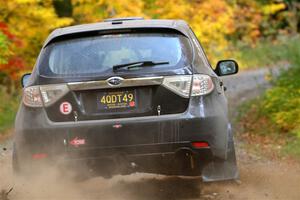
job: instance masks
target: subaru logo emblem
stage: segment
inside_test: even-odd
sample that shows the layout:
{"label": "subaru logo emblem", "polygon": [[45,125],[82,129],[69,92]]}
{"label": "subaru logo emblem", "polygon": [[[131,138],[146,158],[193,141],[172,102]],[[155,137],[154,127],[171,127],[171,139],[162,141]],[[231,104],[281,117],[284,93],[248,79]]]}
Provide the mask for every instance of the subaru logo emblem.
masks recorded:
{"label": "subaru logo emblem", "polygon": [[112,77],[108,79],[107,79],[106,83],[107,81],[108,85],[113,86],[117,86],[121,85],[124,79],[120,77]]}

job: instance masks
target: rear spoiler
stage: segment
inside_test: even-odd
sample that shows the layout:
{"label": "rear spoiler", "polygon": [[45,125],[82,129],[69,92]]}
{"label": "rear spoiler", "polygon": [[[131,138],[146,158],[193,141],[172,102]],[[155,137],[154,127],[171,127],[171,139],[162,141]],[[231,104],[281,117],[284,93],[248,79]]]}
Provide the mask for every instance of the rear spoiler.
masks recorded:
{"label": "rear spoiler", "polygon": [[56,42],[68,40],[77,38],[90,37],[103,35],[112,34],[131,33],[175,33],[180,34],[188,38],[188,34],[184,33],[181,31],[177,29],[171,28],[158,28],[148,27],[144,27],[142,28],[128,28],[116,29],[100,30],[76,32],[64,34],[59,34],[56,36],[52,36],[52,33],[46,41],[43,47],[44,48],[50,44]]}

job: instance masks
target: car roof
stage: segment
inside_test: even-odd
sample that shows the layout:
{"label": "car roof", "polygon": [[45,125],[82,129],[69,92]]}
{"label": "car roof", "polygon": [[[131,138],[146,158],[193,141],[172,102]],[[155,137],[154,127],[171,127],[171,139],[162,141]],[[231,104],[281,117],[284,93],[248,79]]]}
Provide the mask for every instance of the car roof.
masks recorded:
{"label": "car roof", "polygon": [[74,34],[87,33],[87,32],[111,30],[132,29],[146,29],[151,28],[156,29],[173,29],[178,31],[182,33],[183,35],[188,36],[188,32],[189,26],[185,21],[181,20],[173,20],[153,19],[149,19],[145,20],[141,18],[119,18],[115,19],[109,19],[105,21],[97,23],[85,24],[72,26],[61,28],[55,30],[49,35],[44,44],[44,47],[48,45],[50,42],[56,38]]}

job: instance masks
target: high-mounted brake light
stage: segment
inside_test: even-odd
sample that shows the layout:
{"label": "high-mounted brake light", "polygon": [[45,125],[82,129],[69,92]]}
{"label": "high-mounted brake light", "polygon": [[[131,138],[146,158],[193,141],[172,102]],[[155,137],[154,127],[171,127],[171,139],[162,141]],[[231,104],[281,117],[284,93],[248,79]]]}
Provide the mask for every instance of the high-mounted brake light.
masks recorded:
{"label": "high-mounted brake light", "polygon": [[46,107],[51,105],[54,103],[63,96],[69,91],[68,86],[64,84],[59,84],[55,85],[51,85],[35,86],[28,87],[24,89],[23,94],[23,101],[26,106],[33,107],[42,107],[43,105]]}

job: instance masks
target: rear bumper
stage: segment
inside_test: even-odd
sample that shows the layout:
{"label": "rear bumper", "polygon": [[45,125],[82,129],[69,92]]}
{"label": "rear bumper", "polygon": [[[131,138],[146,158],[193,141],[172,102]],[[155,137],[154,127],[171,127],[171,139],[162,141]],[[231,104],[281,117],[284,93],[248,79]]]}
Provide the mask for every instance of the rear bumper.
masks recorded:
{"label": "rear bumper", "polygon": [[[169,174],[176,175],[174,174],[183,175],[200,175],[204,165],[213,159],[212,153],[209,147],[200,149],[195,149],[187,142],[181,142],[183,143],[160,144],[142,145],[116,147],[102,148],[96,148],[81,150],[67,152],[65,157],[60,160],[63,165],[66,165],[77,170],[79,165],[86,169],[99,169],[100,172],[102,168],[107,163],[112,171],[111,174],[123,173],[124,174],[136,171]],[[193,166],[190,165],[192,158],[193,162]]]}
{"label": "rear bumper", "polygon": [[[67,160],[88,159],[99,159],[97,158],[119,155],[125,155],[132,158],[154,156],[175,155],[178,150],[185,148],[190,149],[194,154],[204,158],[226,159],[227,145],[229,128],[227,116],[223,109],[224,106],[220,104],[212,98],[203,99],[191,98],[189,107],[186,112],[179,114],[126,118],[110,120],[98,120],[71,122],[53,122],[49,120],[44,109],[40,108],[31,108],[21,105],[16,119],[15,132],[15,147],[18,152],[26,152],[27,155],[45,153],[51,157],[62,157]],[[209,148],[203,149],[196,149],[191,146],[191,142],[196,142],[197,140],[209,143]],[[75,138],[84,139],[83,145],[72,145],[71,142]],[[115,129],[116,124],[121,125],[121,128]],[[205,107],[205,110],[200,107]]]}
{"label": "rear bumper", "polygon": [[[200,176],[203,168],[209,163],[218,159],[212,156],[211,148],[207,147],[199,149],[193,148],[189,142],[180,142],[182,143],[162,144],[140,145],[103,148],[97,148],[70,150],[66,149],[65,152],[56,155],[52,154],[49,155],[44,152],[39,155],[47,155],[45,156],[33,158],[33,157],[29,155],[19,154],[19,163],[22,164],[25,169],[42,169],[46,166],[48,168],[54,167],[60,169],[63,173],[68,172],[74,172],[84,176],[109,176],[116,174],[129,174],[133,172],[141,172],[156,173],[170,175]],[[29,174],[31,170],[25,172]]]}
{"label": "rear bumper", "polygon": [[200,148],[194,148],[190,142],[181,142],[179,143],[174,143],[156,144],[138,145],[124,146],[116,147],[98,148],[82,149],[72,150],[68,150],[65,152],[67,156],[66,158],[67,160],[88,159],[95,159],[99,158],[100,159],[106,157],[114,157],[120,155],[130,158],[158,156],[162,156],[163,157],[169,155],[176,155],[179,151],[186,150],[193,154],[201,155],[204,159],[208,158],[212,158],[212,153],[210,147]]}

